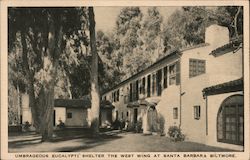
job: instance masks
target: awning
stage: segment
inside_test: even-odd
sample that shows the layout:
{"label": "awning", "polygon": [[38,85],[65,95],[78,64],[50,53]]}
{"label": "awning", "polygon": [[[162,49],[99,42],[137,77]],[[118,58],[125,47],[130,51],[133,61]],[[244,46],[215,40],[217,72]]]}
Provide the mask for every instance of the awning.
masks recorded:
{"label": "awning", "polygon": [[204,90],[202,91],[204,96],[214,95],[219,94],[232,92],[241,91],[243,90],[243,78],[242,78],[235,80],[231,81],[216,85],[202,89]]}
{"label": "awning", "polygon": [[110,101],[106,100],[102,100],[101,102],[101,106],[100,109],[114,109],[115,107]]}
{"label": "awning", "polygon": [[160,100],[160,98],[156,97],[149,97],[151,98],[141,99],[140,100],[128,103],[127,107],[130,108],[142,106],[156,106]]}
{"label": "awning", "polygon": [[234,38],[236,39],[231,40],[231,42],[213,50],[210,54],[216,57],[220,56],[221,55],[225,54],[229,52],[231,52],[238,49],[239,47],[243,47],[239,45],[242,45],[243,39],[241,35],[239,38]]}

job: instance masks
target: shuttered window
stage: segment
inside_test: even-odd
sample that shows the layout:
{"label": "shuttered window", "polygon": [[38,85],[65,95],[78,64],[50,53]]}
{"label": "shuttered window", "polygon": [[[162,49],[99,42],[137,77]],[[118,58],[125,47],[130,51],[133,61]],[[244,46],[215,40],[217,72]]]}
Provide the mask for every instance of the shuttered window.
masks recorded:
{"label": "shuttered window", "polygon": [[164,85],[163,83],[165,89],[166,87],[167,89],[167,84],[168,80],[167,82],[168,71],[168,67],[166,67],[168,66],[164,67],[163,71],[164,69],[163,74],[164,72],[164,83],[163,81]]}
{"label": "shuttered window", "polygon": [[179,85],[180,83],[180,61],[178,61],[172,65],[169,66],[169,85],[173,85],[174,84]]}
{"label": "shuttered window", "polygon": [[194,106],[194,119],[199,120],[200,118],[200,106]]}
{"label": "shuttered window", "polygon": [[148,75],[147,80],[147,97],[150,97],[151,87],[151,75]]}

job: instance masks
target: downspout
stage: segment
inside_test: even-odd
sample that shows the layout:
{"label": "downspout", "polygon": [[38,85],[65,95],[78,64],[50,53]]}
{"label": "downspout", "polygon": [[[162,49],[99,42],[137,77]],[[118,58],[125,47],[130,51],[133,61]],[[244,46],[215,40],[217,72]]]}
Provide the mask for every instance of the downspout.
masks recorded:
{"label": "downspout", "polygon": [[181,98],[183,94],[182,95],[182,90],[181,75],[181,53],[178,53],[179,59],[179,70],[180,84],[179,90],[180,94],[179,92],[180,100],[179,99],[180,103],[179,101],[180,105],[180,117],[179,128],[181,128],[182,120],[181,122],[182,116],[182,98]]}
{"label": "downspout", "polygon": [[180,119],[179,128],[181,128],[181,124],[182,120],[181,122],[182,116],[182,89],[181,76],[181,58],[179,59],[180,63],[179,61],[180,65],[180,72],[179,70],[180,74],[179,72],[180,76]]}
{"label": "downspout", "polygon": [[205,108],[206,106],[206,135],[208,135],[208,104],[207,95],[205,95],[205,99],[206,103],[205,101],[206,105]]}

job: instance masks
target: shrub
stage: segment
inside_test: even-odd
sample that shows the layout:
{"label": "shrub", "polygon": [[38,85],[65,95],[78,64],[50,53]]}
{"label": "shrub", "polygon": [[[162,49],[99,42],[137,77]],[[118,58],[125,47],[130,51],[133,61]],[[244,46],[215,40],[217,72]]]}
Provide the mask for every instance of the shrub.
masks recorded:
{"label": "shrub", "polygon": [[26,121],[23,127],[24,129],[24,131],[30,131],[30,128],[31,124],[27,121]]}
{"label": "shrub", "polygon": [[159,115],[159,120],[158,118],[159,124],[159,131],[161,136],[165,136],[165,120],[163,116],[161,115]]}
{"label": "shrub", "polygon": [[176,126],[170,126],[168,130],[168,134],[172,140],[176,142],[177,141],[183,141],[185,139],[185,135],[183,134],[182,133],[180,128]]}

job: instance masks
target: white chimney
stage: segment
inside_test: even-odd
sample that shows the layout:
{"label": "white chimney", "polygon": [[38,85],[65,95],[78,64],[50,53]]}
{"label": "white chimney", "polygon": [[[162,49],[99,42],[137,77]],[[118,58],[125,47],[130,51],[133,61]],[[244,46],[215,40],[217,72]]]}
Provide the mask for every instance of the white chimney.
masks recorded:
{"label": "white chimney", "polygon": [[216,24],[215,24],[213,25],[212,25],[206,28],[205,37],[205,43],[209,43],[213,48],[217,48],[222,46],[228,43],[229,43],[229,31],[227,27],[220,26]]}

